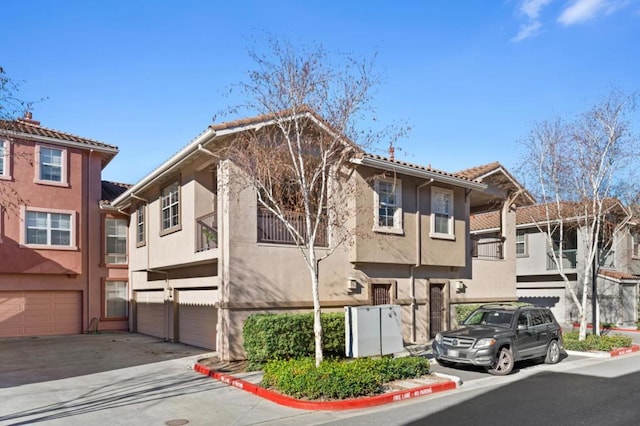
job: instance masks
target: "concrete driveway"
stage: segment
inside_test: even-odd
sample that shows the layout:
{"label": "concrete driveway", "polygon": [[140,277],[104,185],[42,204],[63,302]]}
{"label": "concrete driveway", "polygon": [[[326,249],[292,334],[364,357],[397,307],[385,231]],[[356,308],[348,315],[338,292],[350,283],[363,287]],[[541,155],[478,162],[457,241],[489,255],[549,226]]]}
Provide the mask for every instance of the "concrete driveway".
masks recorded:
{"label": "concrete driveway", "polygon": [[189,425],[279,423],[290,421],[297,425],[300,417],[308,412],[282,407],[192,371],[192,365],[200,358],[211,356],[212,352],[181,344],[168,343],[153,337],[127,333],[30,338],[0,339],[0,425],[44,424],[67,425]]}
{"label": "concrete driveway", "polygon": [[102,333],[94,334],[63,336],[14,338],[0,338],[0,388],[73,377],[134,366],[199,355],[204,356],[211,351],[186,345],[170,343],[157,338],[133,333]]}

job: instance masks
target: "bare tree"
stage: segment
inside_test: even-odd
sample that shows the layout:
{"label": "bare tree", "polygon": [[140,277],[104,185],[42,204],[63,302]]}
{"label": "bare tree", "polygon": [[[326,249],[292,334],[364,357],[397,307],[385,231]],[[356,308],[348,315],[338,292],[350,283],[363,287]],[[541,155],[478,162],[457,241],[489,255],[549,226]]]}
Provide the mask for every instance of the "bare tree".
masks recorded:
{"label": "bare tree", "polygon": [[[545,236],[550,249],[549,253],[561,276],[578,311],[580,322],[579,336],[581,340],[586,337],[588,291],[591,285],[594,311],[594,332],[598,333],[597,270],[603,250],[611,250],[621,226],[629,219],[629,214],[616,198],[622,195],[625,182],[630,182],[633,173],[632,166],[638,154],[638,139],[632,134],[628,117],[635,107],[636,94],[628,95],[613,91],[601,102],[572,122],[567,122],[559,119],[537,123],[524,142],[525,153],[523,165],[530,187],[541,203],[538,210],[539,216],[531,219]],[[566,235],[571,230],[577,232],[581,239],[584,249],[577,264],[579,284],[578,289],[574,289],[565,273]]]}
{"label": "bare tree", "polygon": [[[247,177],[247,184],[256,190],[259,208],[284,226],[304,259],[310,276],[314,313],[315,356],[317,366],[323,361],[322,328],[320,320],[319,275],[319,262],[348,239],[345,224],[349,217],[345,207],[347,201],[338,194],[345,194],[343,173],[348,173],[349,158],[361,150],[362,145],[370,142],[370,132],[357,132],[357,126],[369,110],[372,88],[380,81],[373,71],[373,61],[360,61],[349,55],[344,55],[338,63],[322,46],[295,46],[290,42],[271,38],[267,54],[251,49],[249,54],[256,68],[249,72],[247,80],[238,85],[245,103],[238,107],[265,115],[266,126],[246,133],[229,148],[228,155]],[[330,245],[324,236],[330,228],[332,239]],[[328,247],[317,251],[319,245]]]}

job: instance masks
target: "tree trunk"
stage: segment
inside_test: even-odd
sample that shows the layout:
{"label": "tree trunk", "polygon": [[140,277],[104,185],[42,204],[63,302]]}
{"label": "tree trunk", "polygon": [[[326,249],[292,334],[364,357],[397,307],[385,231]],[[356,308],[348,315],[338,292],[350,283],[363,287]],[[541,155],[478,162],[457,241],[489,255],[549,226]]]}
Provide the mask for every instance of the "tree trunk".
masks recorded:
{"label": "tree trunk", "polygon": [[315,361],[316,367],[319,367],[323,359],[323,347],[322,343],[323,337],[323,333],[321,321],[321,311],[319,295],[319,265],[317,261],[314,246],[310,245],[309,257],[310,265],[311,265],[310,269],[312,284],[312,292],[314,312],[314,326],[315,348]]}
{"label": "tree trunk", "polygon": [[587,300],[588,280],[585,276],[583,279],[583,284],[581,306],[580,320],[579,337],[579,341],[582,341],[586,339],[587,319],[587,314],[586,316],[587,308]]}

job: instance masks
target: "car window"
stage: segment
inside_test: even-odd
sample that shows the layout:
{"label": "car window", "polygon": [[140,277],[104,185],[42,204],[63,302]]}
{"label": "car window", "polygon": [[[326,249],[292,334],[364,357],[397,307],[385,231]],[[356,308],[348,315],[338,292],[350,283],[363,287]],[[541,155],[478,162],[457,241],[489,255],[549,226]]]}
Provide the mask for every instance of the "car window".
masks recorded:
{"label": "car window", "polygon": [[529,326],[528,315],[529,314],[525,312],[521,312],[519,315],[518,320],[518,325],[523,325],[527,327]]}
{"label": "car window", "polygon": [[491,325],[503,327],[510,327],[512,318],[513,318],[513,313],[509,312],[496,311],[492,310],[478,310],[473,313],[465,320],[464,325]]}
{"label": "car window", "polygon": [[554,323],[554,318],[552,314],[549,310],[541,310],[543,316],[546,324],[550,324]]}
{"label": "car window", "polygon": [[545,320],[540,310],[534,310],[530,311],[530,316],[531,326],[543,325],[545,322]]}

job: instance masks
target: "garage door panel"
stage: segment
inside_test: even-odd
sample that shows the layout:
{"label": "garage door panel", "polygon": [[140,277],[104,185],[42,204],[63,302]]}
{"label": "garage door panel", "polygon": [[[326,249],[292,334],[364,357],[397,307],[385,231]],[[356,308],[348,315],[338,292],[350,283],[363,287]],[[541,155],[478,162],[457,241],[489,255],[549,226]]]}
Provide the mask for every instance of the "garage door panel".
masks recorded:
{"label": "garage door panel", "polygon": [[0,292],[0,336],[7,337],[34,336],[72,334],[79,334],[82,330],[82,309],[81,292],[75,291],[26,291],[24,292]]}
{"label": "garage door panel", "polygon": [[537,289],[518,289],[517,291],[518,301],[533,304],[537,306],[542,306],[549,307],[560,324],[566,322],[566,297],[564,288],[539,288]]}
{"label": "garage door panel", "polygon": [[137,303],[137,331],[142,334],[150,335],[156,337],[164,338],[166,321],[165,314],[165,307],[163,303]]}
{"label": "garage door panel", "polygon": [[199,347],[215,350],[216,344],[216,333],[217,311],[215,307],[211,306],[183,305],[179,305],[179,338],[180,342]]}

